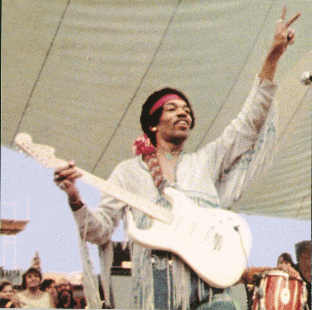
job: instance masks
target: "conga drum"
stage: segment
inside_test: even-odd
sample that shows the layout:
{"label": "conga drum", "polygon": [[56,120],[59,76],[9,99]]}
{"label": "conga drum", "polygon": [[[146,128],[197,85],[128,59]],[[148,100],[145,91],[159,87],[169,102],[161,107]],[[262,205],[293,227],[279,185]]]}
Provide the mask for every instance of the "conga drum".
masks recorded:
{"label": "conga drum", "polygon": [[307,300],[307,292],[306,287],[304,281],[300,278],[293,278],[287,273],[283,271],[279,270],[271,270],[262,274],[259,286],[256,287],[252,298],[252,310],[301,310],[305,307]]}

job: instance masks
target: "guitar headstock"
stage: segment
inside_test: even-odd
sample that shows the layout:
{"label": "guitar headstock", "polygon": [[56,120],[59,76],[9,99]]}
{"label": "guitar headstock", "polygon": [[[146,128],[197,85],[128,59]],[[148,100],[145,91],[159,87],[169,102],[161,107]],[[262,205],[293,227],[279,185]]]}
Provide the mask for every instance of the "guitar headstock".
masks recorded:
{"label": "guitar headstock", "polygon": [[58,159],[54,156],[55,150],[55,149],[49,146],[45,145],[36,144],[32,142],[32,138],[29,134],[25,133],[19,133],[15,138],[15,143],[26,153],[37,161],[44,167],[47,169],[54,168],[58,167]]}

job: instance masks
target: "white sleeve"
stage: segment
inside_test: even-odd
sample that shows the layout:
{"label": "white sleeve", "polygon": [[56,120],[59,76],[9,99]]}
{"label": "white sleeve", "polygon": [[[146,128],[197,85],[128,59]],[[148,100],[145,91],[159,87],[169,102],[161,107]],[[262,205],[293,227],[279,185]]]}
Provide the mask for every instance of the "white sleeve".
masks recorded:
{"label": "white sleeve", "polygon": [[276,136],[277,118],[276,105],[273,99],[274,94],[276,90],[276,85],[267,80],[261,82],[258,76],[243,108],[238,115],[225,130],[221,136],[209,146],[213,148],[214,157],[212,165],[214,168],[213,178],[218,191],[222,208],[229,208],[235,201],[239,199],[243,191],[250,182],[258,173],[266,168],[270,162],[276,143]]}
{"label": "white sleeve", "polygon": [[[80,209],[74,212],[73,212],[80,235],[82,239],[98,245],[102,245],[109,241],[116,228],[118,227],[119,221],[122,217],[125,204],[122,202],[102,192],[98,206],[94,209],[86,205],[85,205]],[[118,181],[116,170],[119,169],[115,169],[110,177],[108,181],[119,186],[121,186]]]}

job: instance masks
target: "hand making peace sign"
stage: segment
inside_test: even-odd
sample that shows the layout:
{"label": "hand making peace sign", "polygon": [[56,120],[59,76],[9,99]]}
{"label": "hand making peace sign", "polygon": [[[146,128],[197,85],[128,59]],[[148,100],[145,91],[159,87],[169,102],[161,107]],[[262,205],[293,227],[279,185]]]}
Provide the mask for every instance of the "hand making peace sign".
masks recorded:
{"label": "hand making peace sign", "polygon": [[285,21],[286,13],[286,6],[284,6],[282,13],[277,25],[273,43],[273,48],[276,52],[280,52],[281,54],[287,49],[288,45],[292,44],[294,43],[295,35],[295,31],[294,29],[290,27],[293,23],[295,21],[300,17],[301,13],[299,13],[295,14],[292,18],[287,21]]}
{"label": "hand making peace sign", "polygon": [[301,13],[295,14],[292,18],[285,22],[286,12],[286,7],[284,6],[282,13],[277,25],[275,32],[274,39],[265,61],[259,74],[261,81],[266,79],[272,81],[273,81],[277,67],[278,62],[280,58],[286,50],[289,45],[294,43],[295,37],[295,30],[290,27],[294,21],[298,19]]}

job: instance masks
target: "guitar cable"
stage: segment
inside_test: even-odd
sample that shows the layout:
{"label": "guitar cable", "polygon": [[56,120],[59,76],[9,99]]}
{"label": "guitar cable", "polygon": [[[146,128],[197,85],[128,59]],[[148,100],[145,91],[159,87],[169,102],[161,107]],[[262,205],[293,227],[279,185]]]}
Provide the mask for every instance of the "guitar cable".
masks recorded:
{"label": "guitar cable", "polygon": [[248,258],[243,242],[241,234],[239,228],[240,226],[238,225],[233,227],[236,232],[238,232],[240,239],[241,245],[243,249],[243,251],[246,261],[246,267],[249,268],[249,262]]}

